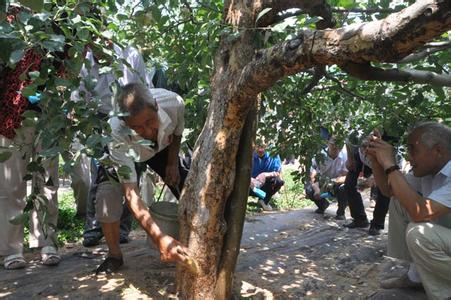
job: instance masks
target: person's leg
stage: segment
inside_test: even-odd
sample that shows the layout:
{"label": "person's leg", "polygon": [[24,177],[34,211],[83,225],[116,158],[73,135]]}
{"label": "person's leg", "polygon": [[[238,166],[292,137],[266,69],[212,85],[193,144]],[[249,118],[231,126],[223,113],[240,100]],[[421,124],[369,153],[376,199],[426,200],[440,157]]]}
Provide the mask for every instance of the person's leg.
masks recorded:
{"label": "person's leg", "polygon": [[409,253],[405,238],[406,234],[406,230],[408,225],[411,220],[407,212],[396,198],[392,198],[389,205],[389,222],[388,235],[387,252],[387,256],[396,258],[411,262],[412,259]]}
{"label": "person's leg", "polygon": [[433,223],[426,222],[422,223],[410,223],[407,228],[406,239],[407,245],[421,279],[424,288],[429,299],[447,299],[451,297],[451,229]]}
{"label": "person's leg", "polygon": [[[25,200],[26,192],[26,183],[23,179],[26,173],[26,164],[29,157],[24,157],[24,153],[16,150],[4,150],[0,149],[0,153],[10,151],[12,154],[10,158],[0,164],[0,255],[6,257],[16,255],[22,257],[21,262],[17,259],[9,264],[13,268],[17,268],[26,266],[22,256],[23,250],[23,222],[12,224],[10,220],[21,215],[26,204]],[[8,147],[15,142],[23,142],[19,135],[13,140],[7,138],[0,135],[0,147]]]}
{"label": "person's leg", "polygon": [[345,219],[344,214],[345,216],[345,210],[347,206],[347,195],[344,184],[336,184],[334,188],[337,199],[338,204],[338,208],[336,214],[336,219],[343,220]]}
{"label": "person's leg", "polygon": [[81,216],[85,216],[86,213],[87,201],[91,184],[91,159],[85,154],[81,154],[75,165],[72,173],[71,174],[71,187],[73,191],[76,204],[77,215]]}
{"label": "person's leg", "polygon": [[95,159],[91,159],[91,165],[90,169],[91,185],[88,194],[86,205],[85,225],[83,235],[83,246],[88,247],[98,245],[103,235],[102,229],[100,223],[96,218],[96,197],[98,185],[98,173],[100,167],[98,163]]}
{"label": "person's leg", "polygon": [[[123,265],[122,253],[120,247],[120,219],[122,214],[123,204],[122,188],[119,182],[109,181],[106,176],[98,176],[98,186],[96,196],[96,219],[101,223],[102,229],[109,251],[108,256],[97,269],[96,273],[104,272],[109,273],[113,272]],[[103,169],[101,166],[99,173],[103,173]]]}
{"label": "person's leg", "polygon": [[268,177],[270,178],[266,178],[265,183],[262,185],[261,190],[263,190],[266,194],[265,198],[263,200],[265,204],[269,204],[269,202],[274,194],[277,193],[284,184],[284,181],[278,177]]}
{"label": "person's leg", "polygon": [[363,167],[363,163],[361,161],[358,153],[358,149],[354,149],[353,155],[355,162],[355,169],[348,172],[346,176],[344,188],[345,193],[345,197],[347,198],[350,211],[353,222],[347,225],[354,223],[358,225],[362,225],[368,224],[368,220],[365,211],[361,194],[357,189],[358,178],[361,171]]}
{"label": "person's leg", "polygon": [[48,200],[46,207],[44,207],[46,215],[45,220],[45,224],[41,224],[44,218],[44,210],[40,210],[32,209],[30,216],[30,248],[40,248],[48,246],[55,247],[57,222],[58,218],[58,200],[57,193],[59,185],[58,178],[58,158],[44,161],[43,165],[46,171],[44,175],[35,175],[33,178],[33,186],[37,185],[40,191]]}
{"label": "person's leg", "polygon": [[375,193],[376,197],[376,204],[375,208],[373,212],[373,218],[371,222],[369,233],[373,235],[376,235],[380,233],[380,230],[384,229],[385,218],[389,208],[390,198],[385,196],[380,192],[379,188],[376,187]]}
{"label": "person's leg", "polygon": [[305,184],[305,192],[306,198],[314,202],[318,208],[314,211],[316,212],[314,213],[323,214],[329,205],[329,204],[328,200],[320,197],[315,197],[315,192],[319,192],[319,184],[317,183],[311,183],[309,182]]}
{"label": "person's leg", "polygon": [[120,242],[121,244],[130,242],[129,241],[129,234],[131,230],[132,224],[132,216],[129,209],[127,205],[124,200],[123,207],[123,209],[120,222]]}

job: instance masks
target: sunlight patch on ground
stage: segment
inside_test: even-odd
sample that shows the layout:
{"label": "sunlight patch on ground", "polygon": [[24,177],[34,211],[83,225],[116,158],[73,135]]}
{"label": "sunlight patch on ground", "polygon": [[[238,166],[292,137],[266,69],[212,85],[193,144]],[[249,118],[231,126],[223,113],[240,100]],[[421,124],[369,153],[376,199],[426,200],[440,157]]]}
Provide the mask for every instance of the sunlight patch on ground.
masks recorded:
{"label": "sunlight patch on ground", "polygon": [[240,293],[242,297],[253,297],[258,296],[259,298],[258,299],[262,298],[263,299],[274,299],[274,297],[273,293],[268,290],[258,287],[255,286],[248,282],[242,280],[241,285],[241,289]]}

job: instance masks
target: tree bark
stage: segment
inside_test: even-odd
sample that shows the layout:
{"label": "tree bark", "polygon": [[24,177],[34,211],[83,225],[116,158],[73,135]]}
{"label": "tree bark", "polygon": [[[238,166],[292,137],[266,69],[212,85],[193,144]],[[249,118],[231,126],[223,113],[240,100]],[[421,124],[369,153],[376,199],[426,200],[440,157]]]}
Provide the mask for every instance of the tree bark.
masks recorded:
{"label": "tree bark", "polygon": [[240,244],[242,235],[245,218],[251,173],[252,156],[253,148],[252,141],[255,140],[256,126],[256,118],[257,110],[254,104],[254,106],[247,115],[241,136],[238,153],[236,161],[236,176],[233,191],[227,202],[225,213],[225,218],[228,225],[228,229],[224,238],[224,245],[222,251],[222,256],[220,260],[220,265],[218,269],[218,280],[216,288],[216,296],[220,299],[230,299],[233,286],[233,276],[240,248]]}

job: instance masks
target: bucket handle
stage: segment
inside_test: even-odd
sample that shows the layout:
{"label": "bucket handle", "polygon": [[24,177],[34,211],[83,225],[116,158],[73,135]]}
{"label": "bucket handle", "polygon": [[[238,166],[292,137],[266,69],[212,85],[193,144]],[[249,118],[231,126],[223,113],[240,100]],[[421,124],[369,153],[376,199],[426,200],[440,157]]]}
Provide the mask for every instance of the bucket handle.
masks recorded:
{"label": "bucket handle", "polygon": [[[160,202],[161,197],[163,193],[165,187],[167,186],[165,182],[161,190],[157,200],[156,202]],[[180,191],[178,187],[176,187],[177,192],[180,194]]]}

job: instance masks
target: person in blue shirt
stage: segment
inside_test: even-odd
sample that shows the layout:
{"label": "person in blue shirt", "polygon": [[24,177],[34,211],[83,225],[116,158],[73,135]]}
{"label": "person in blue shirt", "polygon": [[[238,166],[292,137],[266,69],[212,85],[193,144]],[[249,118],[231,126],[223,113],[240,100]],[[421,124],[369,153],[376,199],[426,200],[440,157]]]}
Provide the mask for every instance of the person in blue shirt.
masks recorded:
{"label": "person in blue shirt", "polygon": [[269,203],[273,195],[279,191],[284,184],[284,182],[281,178],[280,174],[281,170],[281,160],[278,154],[273,158],[266,150],[266,146],[261,141],[255,148],[253,155],[252,170],[250,189],[250,195],[259,198],[259,203],[264,210],[273,210]]}

